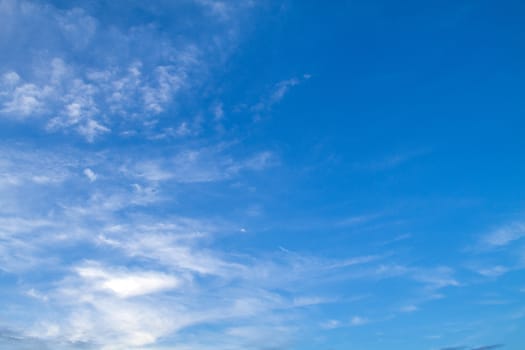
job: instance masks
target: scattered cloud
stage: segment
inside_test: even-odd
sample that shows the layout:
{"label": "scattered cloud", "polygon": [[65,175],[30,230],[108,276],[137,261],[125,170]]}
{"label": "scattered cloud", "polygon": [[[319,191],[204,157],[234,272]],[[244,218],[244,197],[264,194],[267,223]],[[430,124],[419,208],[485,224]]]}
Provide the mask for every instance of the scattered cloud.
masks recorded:
{"label": "scattered cloud", "polygon": [[381,243],[383,245],[387,245],[392,244],[403,241],[409,240],[413,236],[410,234],[401,234],[389,240],[387,240]]}
{"label": "scattered cloud", "polygon": [[403,152],[387,156],[381,159],[373,161],[361,162],[354,163],[354,168],[358,170],[377,171],[382,171],[392,169],[402,165],[411,161],[417,158],[427,155],[429,152],[429,150],[425,149],[412,150],[414,151]]}
{"label": "scattered cloud", "polygon": [[[82,136],[90,143],[105,134],[131,128],[138,129],[168,110],[173,110],[181,100],[176,100],[180,94],[198,86],[208,73],[207,67],[217,63],[208,59],[211,55],[220,60],[219,53],[225,55],[238,35],[239,20],[251,7],[212,1],[200,1],[202,12],[195,12],[195,16],[208,16],[202,11],[211,11],[215,16],[208,22],[218,24],[209,28],[214,34],[212,41],[205,36],[189,35],[184,41],[170,37],[151,24],[138,25],[126,29],[108,25],[81,8],[62,9],[33,2],[3,0],[0,9],[0,16],[11,19],[2,23],[2,31],[30,44],[33,60],[20,59],[12,62],[4,62],[0,77],[0,116],[24,122],[28,118],[52,131],[74,132]],[[222,107],[218,104],[215,109],[216,117],[222,115]],[[0,46],[3,52],[13,48]],[[25,23],[34,23],[29,28]]]}
{"label": "scattered cloud", "polygon": [[96,181],[97,177],[96,173],[92,170],[89,168],[85,168],[83,172],[85,176],[89,179],[90,182],[92,182]]}
{"label": "scattered cloud", "polygon": [[353,326],[361,326],[366,324],[369,323],[369,320],[366,319],[359,316],[354,316],[350,321],[350,325]]}
{"label": "scattered cloud", "polygon": [[488,234],[483,237],[482,242],[487,245],[493,247],[502,247],[507,245],[514,241],[518,240],[525,237],[525,224],[520,222],[516,222],[501,227]]}
{"label": "scattered cloud", "polygon": [[[47,268],[56,278],[42,289],[31,285],[25,286],[25,294],[39,303],[44,303],[56,311],[52,314],[42,314],[35,321],[35,325],[26,329],[23,336],[28,342],[37,341],[52,348],[57,344],[74,347],[78,344],[95,344],[95,348],[120,349],[138,348],[154,344],[164,337],[179,337],[190,327],[209,325],[225,329],[232,344],[252,344],[265,335],[264,330],[279,332],[288,340],[294,332],[293,323],[274,320],[274,316],[287,312],[298,316],[309,308],[333,302],[335,298],[306,292],[311,281],[320,276],[373,263],[378,257],[356,257],[338,261],[286,253],[268,256],[253,256],[228,253],[213,246],[213,233],[221,230],[216,224],[197,219],[175,218],[160,222],[143,215],[127,216],[124,223],[116,214],[116,210],[133,206],[132,196],[115,197],[115,188],[121,188],[120,181],[134,181],[132,175],[122,171],[120,164],[110,164],[103,154],[95,157],[77,158],[75,162],[58,162],[52,165],[52,170],[67,166],[67,180],[70,192],[81,190],[89,196],[75,198],[76,204],[59,206],[56,213],[46,216],[44,210],[42,219],[4,217],[2,224],[4,246],[17,253],[9,259],[20,264],[23,256],[36,260],[27,266],[27,270]],[[64,246],[71,252],[88,250],[95,253],[90,260],[73,260],[67,263],[71,268],[67,271],[58,259]],[[103,194],[86,185],[74,175],[83,172],[88,179],[94,176],[87,169],[94,168],[106,175],[96,178],[96,186],[105,185]],[[237,169],[247,168],[261,171],[266,168],[266,155],[260,155],[241,162]],[[250,327],[244,326],[247,318],[261,320]],[[363,324],[365,319],[357,317],[350,321],[352,325]],[[117,183],[107,181],[119,174],[123,175]],[[149,176],[148,181],[156,182],[164,179]],[[27,169],[28,178],[38,169]],[[24,251],[19,245],[26,241],[27,247]],[[52,259],[48,263],[42,264],[43,259]],[[220,181],[220,177],[215,177],[213,181]],[[229,173],[232,177],[238,170]],[[7,262],[1,261],[5,268]]]}
{"label": "scattered cloud", "polygon": [[340,327],[341,326],[341,322],[337,320],[328,320],[328,321],[321,323],[320,326],[325,329],[335,329]]}
{"label": "scattered cloud", "polygon": [[32,298],[34,298],[38,300],[46,302],[50,299],[45,295],[39,292],[33,288],[30,288],[26,293],[26,295]]}
{"label": "scattered cloud", "polygon": [[477,269],[476,272],[481,275],[487,277],[498,277],[503,275],[507,273],[510,269],[506,267],[499,265],[494,265],[496,266],[492,266],[484,268]]}
{"label": "scattered cloud", "polygon": [[222,102],[218,102],[214,104],[212,108],[212,112],[216,121],[219,121],[224,118],[224,111]]}
{"label": "scattered cloud", "polygon": [[400,311],[404,313],[410,313],[415,312],[419,310],[419,307],[415,305],[407,305],[400,308]]}
{"label": "scattered cloud", "polygon": [[311,75],[305,74],[301,77],[295,77],[285,80],[283,80],[275,84],[268,95],[263,97],[259,102],[251,107],[251,111],[255,112],[256,114],[260,114],[269,111],[275,105],[281,101],[290,90],[292,88],[298,85],[311,78]]}
{"label": "scattered cloud", "polygon": [[226,180],[234,177],[244,171],[260,171],[278,164],[277,156],[273,153],[269,151],[263,151],[249,156],[243,159],[235,159],[225,153],[221,146],[198,149],[192,149],[180,151],[170,158],[162,158],[139,161],[127,168],[122,169],[131,175],[151,182],[168,181],[174,181],[182,183],[202,183]]}
{"label": "scattered cloud", "polygon": [[432,291],[448,287],[457,287],[461,285],[454,276],[455,271],[452,268],[446,267],[424,268],[407,266],[394,264],[395,265],[380,265],[374,272],[376,276],[389,278],[396,277],[407,277],[424,285],[427,290]]}
{"label": "scattered cloud", "polygon": [[336,223],[336,226],[345,227],[349,227],[362,225],[368,223],[377,219],[381,217],[381,214],[370,214],[368,215],[353,216],[340,220]]}
{"label": "scattered cloud", "polygon": [[495,344],[493,345],[487,345],[479,347],[473,348],[470,350],[490,350],[503,347],[505,346],[502,344]]}

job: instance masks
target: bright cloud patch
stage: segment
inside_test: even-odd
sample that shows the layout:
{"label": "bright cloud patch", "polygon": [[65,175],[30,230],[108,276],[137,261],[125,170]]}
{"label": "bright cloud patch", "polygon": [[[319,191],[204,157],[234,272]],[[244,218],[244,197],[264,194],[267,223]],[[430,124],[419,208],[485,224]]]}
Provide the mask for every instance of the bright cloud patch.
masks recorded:
{"label": "bright cloud patch", "polygon": [[155,293],[176,288],[179,284],[179,280],[172,276],[153,272],[148,272],[110,271],[96,265],[88,265],[81,267],[76,268],[77,274],[96,290],[104,290],[109,291],[120,297],[124,298]]}

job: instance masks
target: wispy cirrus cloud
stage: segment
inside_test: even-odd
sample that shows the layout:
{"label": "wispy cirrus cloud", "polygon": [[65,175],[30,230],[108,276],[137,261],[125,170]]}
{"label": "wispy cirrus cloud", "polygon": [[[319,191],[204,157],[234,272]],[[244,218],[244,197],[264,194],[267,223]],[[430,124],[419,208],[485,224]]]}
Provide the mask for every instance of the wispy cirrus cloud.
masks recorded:
{"label": "wispy cirrus cloud", "polygon": [[[2,175],[6,178],[18,177],[15,185],[0,187],[4,200],[16,189],[17,205],[2,209],[0,263],[2,270],[8,273],[28,276],[26,282],[18,287],[20,295],[34,303],[54,310],[52,314],[36,313],[18,334],[20,344],[42,344],[41,348],[49,347],[73,349],[79,346],[101,349],[132,349],[158,344],[165,337],[177,337],[186,346],[196,345],[193,340],[184,339],[184,332],[191,327],[212,327],[227,333],[224,348],[257,343],[264,333],[255,331],[260,329],[282,333],[283,338],[290,339],[295,331],[291,322],[277,315],[288,314],[299,318],[308,308],[334,302],[335,298],[310,288],[312,281],[375,262],[379,257],[367,256],[336,260],[285,252],[256,255],[225,251],[215,244],[215,233],[229,231],[232,224],[222,225],[212,220],[169,215],[162,218],[148,214],[148,209],[166,197],[163,188],[164,184],[184,184],[192,182],[214,183],[242,176],[243,171],[264,172],[273,162],[273,155],[265,152],[239,157],[233,156],[228,148],[198,151],[193,158],[184,153],[184,162],[176,155],[170,159],[158,158],[165,176],[128,171],[130,164],[141,164],[145,160],[126,153],[117,156],[101,152],[79,154],[69,149],[47,149],[33,155],[23,144],[14,151],[9,147],[3,147]],[[33,181],[34,175],[43,173],[62,174],[57,182]],[[44,269],[50,276],[47,282],[32,280],[33,274]],[[36,194],[51,195],[46,201],[35,203]],[[157,194],[142,191],[154,185]],[[246,319],[258,319],[252,325],[246,326]],[[186,170],[179,176],[176,172],[184,165]]]}
{"label": "wispy cirrus cloud", "polygon": [[430,291],[448,287],[456,287],[462,284],[454,277],[455,271],[453,268],[443,266],[430,268],[425,268],[415,267],[397,264],[390,264],[388,265],[381,265],[376,268],[374,272],[375,276],[389,277],[406,276],[424,285]]}
{"label": "wispy cirrus cloud", "polygon": [[358,170],[373,171],[382,171],[392,169],[424,156],[430,153],[430,149],[418,149],[404,152],[400,152],[380,158],[376,160],[360,162],[357,162],[353,164],[354,169]]}
{"label": "wispy cirrus cloud", "polygon": [[133,176],[154,182],[163,181],[173,181],[183,183],[188,183],[211,182],[229,179],[237,175],[243,171],[256,171],[263,170],[278,164],[278,159],[277,155],[269,151],[264,151],[253,154],[243,159],[235,159],[226,153],[221,145],[217,147],[207,147],[199,149],[188,149],[180,151],[170,158],[160,157],[156,159],[140,160],[122,170]]}
{"label": "wispy cirrus cloud", "polygon": [[268,113],[272,107],[281,101],[285,96],[292,88],[301,84],[311,78],[311,74],[305,74],[301,77],[295,77],[277,82],[270,90],[269,93],[263,96],[258,103],[250,107],[250,110],[258,115],[262,113]]}
{"label": "wispy cirrus cloud", "polygon": [[494,266],[481,267],[477,269],[476,268],[476,272],[481,275],[487,277],[498,277],[503,275],[510,271],[511,269],[507,267],[500,265],[496,265]]}
{"label": "wispy cirrus cloud", "polygon": [[[131,348],[155,343],[160,338],[169,334],[176,335],[189,326],[210,325],[223,327],[227,325],[226,333],[239,343],[250,342],[262,336],[262,332],[254,332],[264,323],[263,329],[291,329],[291,325],[280,320],[271,321],[274,315],[287,311],[298,314],[303,308],[332,301],[318,297],[302,296],[296,292],[297,284],[304,284],[331,262],[288,255],[282,259],[261,259],[229,257],[222,252],[201,246],[202,235],[183,235],[179,238],[168,226],[156,228],[164,231],[163,237],[150,233],[139,242],[141,234],[133,236],[122,230],[105,239],[110,249],[122,250],[125,257],[118,261],[134,261],[138,259],[147,262],[153,269],[148,271],[92,261],[82,263],[74,268],[55,289],[46,291],[49,303],[59,310],[64,308],[66,317],[44,319],[30,332],[31,336],[56,341],[62,337],[71,342],[102,343],[108,348]],[[365,323],[364,319],[354,316],[349,325],[360,325]],[[253,328],[246,328],[245,319],[261,319],[253,324]],[[274,277],[291,270],[295,272],[276,281]],[[276,287],[290,291],[285,294],[274,291]],[[55,331],[49,335],[49,326]],[[148,295],[156,295],[152,300]],[[214,295],[209,294],[210,287]]]}

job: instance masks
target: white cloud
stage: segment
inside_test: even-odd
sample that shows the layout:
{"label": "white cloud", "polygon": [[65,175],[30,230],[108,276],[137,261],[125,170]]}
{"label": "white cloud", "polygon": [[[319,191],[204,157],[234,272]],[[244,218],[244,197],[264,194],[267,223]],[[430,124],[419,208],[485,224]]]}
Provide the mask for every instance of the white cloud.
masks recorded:
{"label": "white cloud", "polygon": [[387,278],[402,277],[411,279],[424,285],[428,292],[448,287],[457,287],[462,284],[454,277],[455,270],[451,268],[442,266],[438,267],[416,267],[394,264],[382,264],[376,268],[373,274],[374,275],[379,278]]}
{"label": "white cloud", "polygon": [[[148,24],[122,28],[107,25],[80,8],[65,10],[26,1],[18,2],[3,0],[0,9],[0,17],[11,19],[4,22],[2,31],[26,43],[36,61],[21,59],[8,63],[0,81],[0,112],[3,116],[22,121],[29,117],[40,118],[50,131],[74,131],[92,142],[98,136],[125,127],[141,128],[141,124],[176,106],[179,93],[197,87],[208,73],[206,67],[211,64],[216,64],[220,55],[226,56],[236,37],[240,18],[249,7],[228,5],[221,2],[207,1],[202,3],[203,7],[221,15],[216,20],[221,24],[213,27],[213,40],[204,35],[195,35],[191,30],[184,40],[171,36]],[[10,51],[11,47],[0,47],[4,51]],[[203,16],[196,11],[195,16]],[[6,39],[4,43],[14,42]]]}
{"label": "white cloud", "polygon": [[163,168],[159,161],[146,160],[137,163],[134,167],[134,174],[139,177],[154,182],[169,180],[173,177],[173,174],[167,170]]}
{"label": "white cloud", "polygon": [[410,151],[395,153],[376,160],[355,163],[353,164],[354,168],[358,170],[375,171],[382,171],[392,169],[414,160],[415,159],[426,155],[431,151],[428,149],[416,149]]}
{"label": "white cloud", "polygon": [[505,246],[512,242],[525,237],[525,224],[520,222],[516,222],[511,224],[501,227],[490,233],[486,235],[483,239],[483,243],[495,247],[500,247]]}
{"label": "white cloud", "polygon": [[48,86],[41,87],[34,84],[22,84],[15,87],[13,91],[9,94],[9,98],[4,104],[0,111],[5,115],[9,115],[14,114],[23,117],[34,115],[38,115],[44,112],[46,105],[45,100],[52,92],[51,88]]}
{"label": "white cloud", "polygon": [[41,293],[33,288],[30,288],[26,293],[26,295],[32,298],[42,301],[46,302],[50,299],[47,296]]}
{"label": "white cloud", "polygon": [[266,326],[260,325],[246,325],[242,326],[232,327],[226,330],[226,335],[238,340],[243,348],[259,348],[263,343],[265,348],[273,348],[275,349],[287,347],[291,339],[291,336],[293,332],[293,328],[289,326],[279,325],[270,325]]}
{"label": "white cloud", "polygon": [[232,278],[233,276],[238,275],[244,268],[242,265],[228,262],[216,256],[211,252],[201,248],[196,249],[189,245],[183,245],[177,237],[173,237],[169,235],[152,234],[137,236],[126,242],[121,242],[121,247],[128,255],[151,259],[161,264],[178,270],[187,271],[204,275],[214,275]]}
{"label": "white cloud", "polygon": [[404,313],[411,313],[419,310],[419,307],[415,305],[407,305],[400,308],[400,311]]}
{"label": "white cloud", "polygon": [[96,173],[92,170],[89,168],[85,168],[83,172],[86,177],[92,182],[96,181],[97,177]]}
{"label": "white cloud", "polygon": [[79,134],[84,136],[88,142],[93,142],[96,137],[102,134],[110,132],[110,129],[102,125],[96,121],[91,119],[88,119],[84,124],[80,125],[79,125],[77,129]]}
{"label": "white cloud", "polygon": [[242,170],[244,168],[252,170],[262,170],[266,168],[270,167],[276,164],[276,155],[269,151],[264,151],[254,155],[246,160],[239,166],[239,170]]}
{"label": "white cloud", "polygon": [[125,300],[119,300],[103,298],[99,298],[86,305],[77,307],[60,327],[60,335],[71,342],[84,342],[88,344],[98,344],[99,348],[110,350],[131,349],[154,343],[159,338],[167,335],[177,329],[179,325],[184,323],[182,315],[180,320],[176,321],[173,317],[168,317],[168,313],[162,311],[159,307],[138,303],[132,303]]}
{"label": "white cloud", "polygon": [[130,271],[126,269],[110,269],[95,263],[87,263],[76,268],[76,273],[86,282],[86,286],[95,290],[112,292],[120,298],[126,298],[155,293],[170,290],[178,287],[181,281],[173,276],[161,273],[148,271]]}
{"label": "white cloud", "polygon": [[446,267],[436,267],[438,268],[426,269],[416,269],[413,273],[413,278],[416,280],[426,284],[429,288],[434,289],[438,289],[448,287],[457,287],[461,285],[454,277],[454,270],[450,268]]}
{"label": "white cloud", "polygon": [[350,321],[350,325],[353,326],[361,326],[366,324],[370,322],[365,318],[358,316],[354,316]]}
{"label": "white cloud", "polygon": [[[319,296],[288,298],[272,291],[262,283],[259,287],[251,281],[259,279],[253,273],[254,266],[248,263],[230,263],[216,251],[209,251],[208,258],[202,255],[203,248],[196,250],[186,250],[182,256],[175,250],[203,237],[185,234],[172,242],[163,241],[152,251],[144,250],[142,257],[160,258],[159,262],[171,261],[176,270],[180,268],[191,273],[179,273],[175,279],[172,274],[155,270],[137,270],[92,262],[83,263],[74,269],[74,274],[65,278],[50,300],[57,308],[65,307],[69,315],[63,321],[49,320],[45,324],[58,324],[56,337],[65,338],[72,342],[95,342],[109,349],[127,349],[154,344],[160,337],[177,335],[183,329],[189,326],[206,324],[223,325],[226,343],[256,346],[258,342],[269,334],[281,334],[280,342],[289,339],[294,329],[280,318],[272,318],[275,312],[292,308],[302,308],[330,301]],[[135,241],[137,237],[129,237],[125,227],[110,228],[119,247],[127,240]],[[36,328],[32,334],[40,338],[49,336],[46,330]],[[157,229],[174,230],[177,226],[168,225],[163,228],[161,224]],[[209,273],[214,274],[205,284],[203,278]],[[352,321],[357,325],[363,323],[363,319],[357,318]],[[281,274],[290,269],[286,266],[280,266]],[[156,293],[155,299],[143,298]],[[144,241],[139,241],[137,247],[144,246]],[[297,276],[302,280],[308,276]],[[152,237],[142,233],[142,237]],[[211,286],[213,294],[208,290]]]}
{"label": "white cloud", "polygon": [[381,259],[381,256],[371,255],[369,256],[362,256],[343,260],[329,266],[329,268],[340,268],[347,267],[369,263]]}
{"label": "white cloud", "polygon": [[290,78],[292,79],[285,80],[280,82],[276,84],[275,89],[272,93],[270,97],[270,103],[273,104],[278,102],[282,100],[285,95],[290,89],[291,88],[299,84],[300,80],[296,78]]}
{"label": "white cloud", "polygon": [[[212,325],[225,334],[224,347],[252,347],[268,333],[275,332],[288,341],[296,331],[294,324],[309,307],[337,301],[335,298],[308,292],[311,286],[318,286],[348,270],[366,268],[368,264],[374,264],[379,257],[367,256],[344,259],[340,261],[313,257],[287,251],[276,254],[255,256],[227,253],[212,244],[214,232],[221,229],[215,224],[199,220],[174,217],[167,221],[160,221],[139,215],[130,217],[124,222],[111,216],[97,218],[105,223],[104,227],[77,219],[66,223],[61,231],[76,226],[86,226],[87,232],[79,242],[80,246],[97,248],[97,252],[105,252],[103,261],[78,263],[59,281],[53,281],[46,291],[47,302],[56,312],[52,315],[39,315],[42,327],[35,326],[31,334],[35,337],[53,342],[62,339],[72,342],[95,343],[99,348],[114,349],[131,349],[154,345],[162,338],[180,339],[189,326]],[[195,345],[206,347],[206,342],[219,336],[214,333],[206,335],[198,345],[194,340],[183,340],[181,347]],[[369,321],[359,315],[343,323],[345,327],[364,325]],[[74,244],[75,237],[71,236],[66,244]],[[86,215],[92,216],[94,212],[89,209]],[[282,315],[294,315],[290,320]],[[333,323],[326,328],[340,326]]]}
{"label": "white cloud", "polygon": [[217,102],[212,108],[212,110],[215,120],[218,121],[224,118],[224,112],[223,105],[221,102]]}
{"label": "white cloud", "polygon": [[476,269],[476,272],[481,275],[487,277],[498,277],[508,272],[509,268],[499,265],[494,265],[496,266],[491,266],[489,267]]}
{"label": "white cloud", "polygon": [[212,15],[217,16],[221,19],[225,20],[229,18],[231,13],[232,9],[231,5],[227,2],[214,0],[194,0],[199,4],[207,9]]}
{"label": "white cloud", "polygon": [[93,39],[96,33],[98,25],[97,21],[92,17],[88,15],[81,8],[74,8],[70,10],[63,12],[61,16],[57,16],[57,23],[63,34],[75,50],[81,50],[87,47]]}
{"label": "white cloud", "polygon": [[289,79],[280,81],[273,86],[268,96],[266,96],[259,101],[258,103],[251,107],[251,110],[257,113],[260,113],[271,110],[273,106],[281,101],[290,90],[292,88],[302,83],[310,78],[312,76],[305,74],[300,78],[294,77]]}
{"label": "white cloud", "polygon": [[51,227],[55,224],[52,221],[43,219],[27,218],[9,216],[7,217],[0,217],[0,237],[4,237],[9,236],[23,234],[25,233],[28,234],[37,229]]}
{"label": "white cloud", "polygon": [[7,72],[9,73],[5,73],[2,78],[2,81],[5,86],[10,86],[12,87],[16,85],[20,80],[20,76],[15,72]]}
{"label": "white cloud", "polygon": [[323,322],[320,325],[320,326],[325,329],[335,329],[340,327],[341,326],[341,322],[337,320],[327,320],[329,321]]}
{"label": "white cloud", "polygon": [[177,152],[173,157],[169,158],[153,158],[146,160],[139,160],[122,169],[127,175],[152,182],[171,181],[182,183],[201,183],[223,181],[237,176],[244,171],[261,171],[277,164],[277,158],[275,154],[269,151],[264,151],[256,153],[243,159],[236,159],[229,155],[221,145],[214,147],[209,147],[197,149],[188,149]]}
{"label": "white cloud", "polygon": [[334,302],[334,300],[320,297],[299,297],[294,299],[293,299],[292,303],[294,307],[299,307],[316,305]]}

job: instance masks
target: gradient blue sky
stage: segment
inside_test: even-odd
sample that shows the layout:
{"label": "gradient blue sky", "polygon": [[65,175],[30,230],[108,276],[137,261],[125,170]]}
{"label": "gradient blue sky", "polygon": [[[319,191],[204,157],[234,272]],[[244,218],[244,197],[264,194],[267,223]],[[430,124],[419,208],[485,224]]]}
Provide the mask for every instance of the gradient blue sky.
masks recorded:
{"label": "gradient blue sky", "polygon": [[205,350],[314,350],[468,350],[525,349],[525,4],[521,1],[306,1],[302,0],[256,1],[181,0],[177,1],[48,1],[0,0],[0,349]]}

